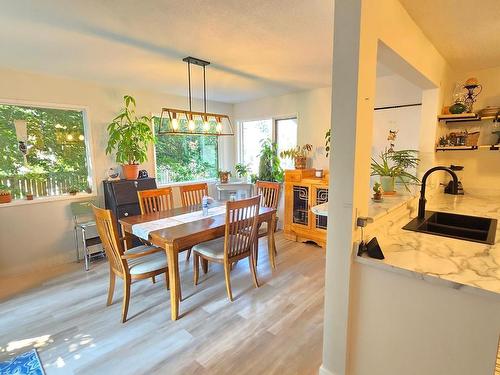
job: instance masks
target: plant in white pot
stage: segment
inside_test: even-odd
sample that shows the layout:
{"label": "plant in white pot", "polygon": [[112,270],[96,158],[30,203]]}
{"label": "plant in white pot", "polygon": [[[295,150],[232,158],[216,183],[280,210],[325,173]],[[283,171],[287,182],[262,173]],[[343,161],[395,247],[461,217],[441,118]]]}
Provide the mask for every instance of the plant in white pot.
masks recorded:
{"label": "plant in white pot", "polygon": [[412,150],[397,150],[387,149],[380,153],[379,160],[372,158],[371,169],[371,176],[380,176],[380,183],[385,194],[395,194],[395,181],[399,180],[409,192],[408,183],[420,183],[419,179],[408,171],[408,169],[412,169],[417,167],[419,160],[417,156],[418,151]]}
{"label": "plant in white pot", "polygon": [[121,164],[125,179],[137,179],[140,164],[147,161],[147,152],[149,144],[154,143],[154,137],[150,125],[151,119],[146,116],[137,116],[135,111],[136,107],[136,103],[133,97],[126,95],[124,99],[125,106],[121,113],[119,113],[107,127],[109,138],[106,153],[111,154],[114,150],[116,153],[116,162]]}

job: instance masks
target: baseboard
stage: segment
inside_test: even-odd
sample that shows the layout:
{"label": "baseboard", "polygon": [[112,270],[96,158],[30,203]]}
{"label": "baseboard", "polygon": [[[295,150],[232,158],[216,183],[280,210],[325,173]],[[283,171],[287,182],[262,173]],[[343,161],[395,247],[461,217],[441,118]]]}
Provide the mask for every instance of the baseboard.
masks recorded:
{"label": "baseboard", "polygon": [[328,370],[327,370],[322,364],[319,370],[319,375],[337,375],[332,372]]}

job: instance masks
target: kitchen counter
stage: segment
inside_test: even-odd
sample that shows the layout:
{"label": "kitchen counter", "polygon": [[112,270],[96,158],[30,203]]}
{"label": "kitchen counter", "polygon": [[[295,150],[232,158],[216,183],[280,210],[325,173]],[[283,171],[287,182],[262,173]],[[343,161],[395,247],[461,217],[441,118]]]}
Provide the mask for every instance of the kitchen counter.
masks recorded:
{"label": "kitchen counter", "polygon": [[[385,260],[378,260],[366,257],[355,257],[357,262],[378,267],[389,268],[396,272],[402,272],[414,277],[431,282],[436,282],[457,289],[466,289],[473,292],[485,293],[500,296],[500,224],[497,228],[495,244],[490,245],[403,230],[401,228],[417,215],[417,200],[406,196],[406,201],[397,206],[401,209],[387,211],[387,216],[377,215],[378,220],[367,228],[370,237],[376,236],[385,256]],[[426,210],[432,210],[495,218],[500,221],[500,190],[466,190],[466,194],[462,196],[456,196],[439,193],[428,199]]]}

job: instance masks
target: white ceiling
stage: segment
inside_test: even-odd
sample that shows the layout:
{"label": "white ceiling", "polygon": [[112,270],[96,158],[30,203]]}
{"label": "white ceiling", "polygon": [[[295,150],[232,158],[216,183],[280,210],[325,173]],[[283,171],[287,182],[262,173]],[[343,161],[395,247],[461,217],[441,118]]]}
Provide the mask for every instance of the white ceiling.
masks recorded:
{"label": "white ceiling", "polygon": [[[0,14],[0,65],[12,68],[94,81],[115,86],[145,88],[185,96],[187,92],[187,69],[181,58],[190,55],[213,62],[207,69],[207,86],[209,99],[231,103],[306,89],[329,86],[331,82],[331,63],[333,31],[333,0],[255,0],[251,1],[233,0],[43,0],[11,0],[2,2]],[[201,68],[193,69],[193,96],[202,97]]]}
{"label": "white ceiling", "polygon": [[500,0],[399,0],[427,37],[434,45],[453,68],[460,71],[471,71],[500,66]]}

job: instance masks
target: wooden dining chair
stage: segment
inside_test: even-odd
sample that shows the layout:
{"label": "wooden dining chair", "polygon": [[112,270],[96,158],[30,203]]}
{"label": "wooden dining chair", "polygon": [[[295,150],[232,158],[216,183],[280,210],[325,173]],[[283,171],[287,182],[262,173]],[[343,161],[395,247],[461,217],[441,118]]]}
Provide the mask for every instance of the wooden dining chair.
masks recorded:
{"label": "wooden dining chair", "polygon": [[[201,205],[203,196],[208,196],[208,187],[207,183],[200,183],[196,184],[184,185],[179,186],[180,190],[182,207],[187,207],[195,205]],[[186,261],[189,261],[191,254],[191,249],[188,249],[186,256]]]}
{"label": "wooden dining chair", "polygon": [[[280,188],[280,184],[276,182],[261,181],[257,181],[255,185],[257,195],[261,195],[261,206],[275,209],[276,211],[278,208]],[[263,222],[259,227],[257,233],[257,239],[255,242],[255,249],[256,265],[258,258],[258,238],[264,237],[268,235],[268,230],[269,230],[267,222]],[[277,227],[278,217],[276,217],[274,228],[271,229],[276,232]]]}
{"label": "wooden dining chair", "polygon": [[193,247],[194,280],[194,284],[198,285],[200,259],[210,262],[222,263],[224,266],[226,289],[229,300],[233,301],[230,279],[230,274],[233,263],[245,258],[249,257],[249,265],[255,287],[259,287],[254,260],[253,252],[254,244],[256,240],[258,216],[260,204],[260,196],[250,198],[226,203],[226,215],[225,236],[220,238],[198,244]]}
{"label": "wooden dining chair", "polygon": [[143,245],[126,250],[124,248],[124,242],[125,238],[119,238],[116,223],[110,210],[103,209],[92,206],[95,216],[97,229],[106,253],[107,259],[109,260],[110,274],[109,288],[107,302],[107,306],[111,305],[113,297],[115,285],[115,278],[119,276],[123,281],[122,323],[126,322],[130,297],[130,286],[132,281],[149,278],[165,273],[165,279],[167,290],[169,286],[167,260],[164,250],[153,246]]}
{"label": "wooden dining chair", "polygon": [[173,198],[173,192],[171,187],[166,187],[162,188],[154,189],[149,190],[137,191],[141,214],[146,214],[150,213],[174,209]]}

